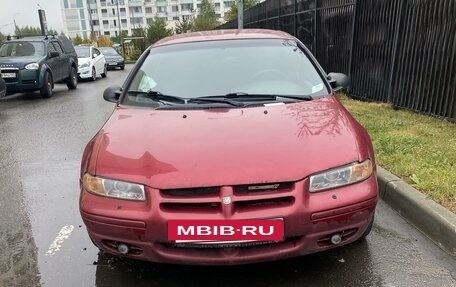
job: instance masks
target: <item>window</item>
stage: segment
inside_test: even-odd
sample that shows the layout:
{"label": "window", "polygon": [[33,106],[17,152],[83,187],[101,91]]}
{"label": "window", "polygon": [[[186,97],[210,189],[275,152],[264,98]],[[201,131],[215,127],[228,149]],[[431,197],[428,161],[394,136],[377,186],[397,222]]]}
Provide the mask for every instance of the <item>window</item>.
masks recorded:
{"label": "window", "polygon": [[189,11],[193,10],[193,4],[191,3],[187,3],[189,4],[181,4],[181,7],[182,11]]}
{"label": "window", "polygon": [[106,36],[110,36],[110,32],[109,31],[105,31],[104,34]]}
{"label": "window", "polygon": [[64,53],[62,48],[58,42],[52,42],[53,45],[56,51],[60,53],[58,54],[62,54]]}
{"label": "window", "polygon": [[145,10],[146,13],[152,13],[152,8],[150,7],[146,7]]}
{"label": "window", "polygon": [[168,7],[162,6],[161,7],[157,7],[157,11],[161,13],[166,12],[166,8]]}
{"label": "window", "polygon": [[178,12],[178,6],[172,6],[172,8],[171,6],[172,10],[171,8],[172,12]]}
{"label": "window", "polygon": [[[139,68],[129,90],[143,90],[140,83],[153,84],[160,93],[181,97],[191,98],[214,95],[222,95],[238,91],[242,91],[252,94],[266,94],[303,95],[321,96],[328,93],[321,77],[300,45],[293,40],[271,39],[248,39],[244,40],[224,40],[177,44],[153,48],[148,56]],[[277,73],[268,74],[272,69],[282,76],[275,78]],[[207,84],[201,86],[200,79],[204,78]],[[134,96],[126,100],[135,100]],[[144,87],[146,92],[151,87]],[[199,73],[194,73],[195,69]]]}
{"label": "window", "polygon": [[53,43],[48,43],[48,50],[49,54],[51,52],[57,52],[56,48],[54,47],[55,46],[51,44]]}

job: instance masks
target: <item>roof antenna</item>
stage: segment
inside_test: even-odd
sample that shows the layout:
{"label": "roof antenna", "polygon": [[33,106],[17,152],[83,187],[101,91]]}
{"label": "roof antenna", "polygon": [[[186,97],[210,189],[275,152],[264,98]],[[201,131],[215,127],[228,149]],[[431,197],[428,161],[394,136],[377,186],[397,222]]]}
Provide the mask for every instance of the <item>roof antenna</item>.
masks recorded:
{"label": "roof antenna", "polygon": [[42,9],[39,3],[37,3],[37,6],[39,10],[43,10]]}

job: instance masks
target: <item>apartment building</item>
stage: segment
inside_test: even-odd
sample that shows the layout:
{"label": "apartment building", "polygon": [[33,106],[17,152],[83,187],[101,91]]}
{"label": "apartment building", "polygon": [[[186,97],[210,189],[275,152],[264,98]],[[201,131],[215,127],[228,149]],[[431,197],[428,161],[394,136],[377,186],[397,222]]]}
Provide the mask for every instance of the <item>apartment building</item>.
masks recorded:
{"label": "apartment building", "polygon": [[[173,28],[178,20],[188,19],[196,17],[201,4],[201,0],[60,0],[62,9],[62,16],[64,24],[64,31],[69,37],[73,38],[77,36],[88,38],[93,31],[94,36],[105,35],[109,37],[118,36],[120,31],[125,31],[129,36],[134,28],[145,28],[151,20],[156,17],[164,19],[168,22],[168,27]],[[213,0],[217,16],[223,19],[225,12],[229,11],[230,7],[234,0]]]}

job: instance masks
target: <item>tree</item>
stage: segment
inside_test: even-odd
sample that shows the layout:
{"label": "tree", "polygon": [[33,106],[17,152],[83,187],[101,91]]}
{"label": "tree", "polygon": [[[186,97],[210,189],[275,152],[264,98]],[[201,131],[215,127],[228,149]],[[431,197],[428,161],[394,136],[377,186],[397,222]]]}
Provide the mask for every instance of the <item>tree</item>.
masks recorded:
{"label": "tree", "polygon": [[112,45],[112,44],[111,40],[107,37],[103,35],[99,35],[97,39],[97,43],[99,47],[111,47]]}
{"label": "tree", "polygon": [[91,40],[87,38],[83,38],[79,36],[79,35],[78,33],[74,39],[73,38],[73,43],[74,45],[87,44],[91,44],[92,42]]}
{"label": "tree", "polygon": [[193,27],[194,25],[193,20],[189,19],[183,19],[185,20],[180,20],[176,23],[175,32],[177,34],[181,34],[193,31]]}
{"label": "tree", "polygon": [[165,20],[161,18],[154,18],[149,24],[147,28],[147,40],[148,44],[152,44],[159,40],[168,36],[174,35],[173,34],[173,30],[168,28]]}
{"label": "tree", "polygon": [[[238,15],[238,4],[236,1],[231,4],[230,9],[229,11],[225,13],[224,20],[227,22],[229,22],[237,19]],[[258,4],[258,0],[243,0],[243,9],[244,11]]]}
{"label": "tree", "polygon": [[[37,27],[27,26],[18,27],[20,26],[15,26],[15,35],[20,36],[41,36],[42,34],[41,28]],[[48,35],[57,35],[59,34],[56,30],[52,29],[48,29]]]}
{"label": "tree", "polygon": [[0,32],[0,43],[4,42],[6,38],[7,37]]}
{"label": "tree", "polygon": [[217,19],[215,8],[214,4],[208,0],[202,0],[200,9],[196,18],[194,21],[194,31],[212,30],[220,24]]}

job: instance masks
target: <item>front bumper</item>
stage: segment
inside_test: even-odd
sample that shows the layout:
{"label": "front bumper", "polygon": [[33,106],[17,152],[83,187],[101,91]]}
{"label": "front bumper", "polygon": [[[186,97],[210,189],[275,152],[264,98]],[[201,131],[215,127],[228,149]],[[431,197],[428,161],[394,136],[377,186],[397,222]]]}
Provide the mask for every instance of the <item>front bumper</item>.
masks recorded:
{"label": "front bumper", "polygon": [[92,68],[89,66],[90,67],[78,68],[78,77],[81,78],[91,78],[92,76]]}
{"label": "front bumper", "polygon": [[[229,194],[233,200],[231,206],[222,205],[213,209],[208,207],[197,211],[189,203],[187,211],[185,205],[177,204],[179,199],[169,197],[159,190],[147,188],[148,202],[135,202],[106,198],[94,195],[82,190],[80,201],[80,211],[90,237],[98,247],[109,253],[141,260],[166,263],[205,265],[231,265],[283,259],[322,251],[350,243],[360,238],[372,219],[377,201],[377,184],[375,174],[365,181],[337,189],[311,194],[306,191],[308,184],[307,179],[294,183],[290,189],[271,194],[237,195],[229,187],[221,187],[220,195]],[[167,222],[172,219],[245,219],[280,218],[284,219],[285,241],[254,246],[218,248],[179,247],[167,240]],[[328,238],[336,233],[346,234],[339,245],[333,245]],[[130,246],[130,253],[123,255],[116,250],[117,243],[124,243]],[[193,198],[190,202],[201,205],[207,198],[197,200]],[[217,210],[220,206],[224,210]]]}
{"label": "front bumper", "polygon": [[107,64],[108,69],[113,69],[118,67],[121,68],[125,66],[125,64],[124,60],[120,61],[108,61]]}
{"label": "front bumper", "polygon": [[13,72],[17,74],[15,78],[4,78],[5,84],[6,84],[7,92],[26,92],[39,90],[43,86],[39,81],[39,70],[28,70],[24,69],[15,71]]}

